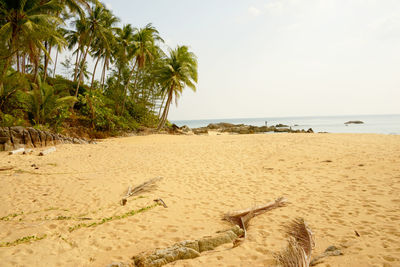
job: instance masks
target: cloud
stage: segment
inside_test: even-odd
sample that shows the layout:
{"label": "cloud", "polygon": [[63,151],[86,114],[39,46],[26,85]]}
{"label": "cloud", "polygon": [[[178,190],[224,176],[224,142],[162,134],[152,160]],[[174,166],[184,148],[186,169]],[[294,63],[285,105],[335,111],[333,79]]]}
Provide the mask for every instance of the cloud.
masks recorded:
{"label": "cloud", "polygon": [[259,16],[261,14],[261,10],[253,6],[250,6],[248,9],[249,14],[255,17]]}

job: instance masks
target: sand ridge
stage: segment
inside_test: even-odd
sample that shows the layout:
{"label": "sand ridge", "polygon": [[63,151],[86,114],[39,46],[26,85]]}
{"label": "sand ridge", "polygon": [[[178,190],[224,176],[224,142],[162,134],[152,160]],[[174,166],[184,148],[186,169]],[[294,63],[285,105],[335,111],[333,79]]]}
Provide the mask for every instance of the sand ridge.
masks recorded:
{"label": "sand ridge", "polygon": [[[17,214],[0,221],[0,242],[10,242],[22,237],[36,235],[47,237],[35,242],[0,248],[0,257],[4,266],[104,266],[113,261],[127,261],[131,256],[146,250],[169,246],[178,241],[203,237],[230,227],[229,223],[221,220],[222,213],[268,202],[282,195],[290,200],[289,205],[254,218],[251,222],[247,239],[240,247],[222,246],[215,251],[205,253],[199,258],[169,264],[176,266],[272,266],[274,253],[286,246],[283,226],[293,218],[303,217],[314,231],[316,242],[316,255],[331,245],[341,246],[344,256],[328,258],[319,266],[400,266],[400,210],[400,136],[357,134],[266,134],[261,135],[181,136],[157,135],[109,139],[94,145],[59,145],[56,153],[41,157],[30,155],[9,155],[0,152],[0,167],[15,166],[14,170],[0,172],[0,217]],[[99,220],[153,205],[154,198],[162,198],[169,208],[156,207],[123,219],[111,221],[95,227],[85,227],[69,233],[69,228],[82,222],[76,217],[88,217]],[[163,176],[156,189],[122,206],[118,203],[129,185],[137,185],[149,179]]]}

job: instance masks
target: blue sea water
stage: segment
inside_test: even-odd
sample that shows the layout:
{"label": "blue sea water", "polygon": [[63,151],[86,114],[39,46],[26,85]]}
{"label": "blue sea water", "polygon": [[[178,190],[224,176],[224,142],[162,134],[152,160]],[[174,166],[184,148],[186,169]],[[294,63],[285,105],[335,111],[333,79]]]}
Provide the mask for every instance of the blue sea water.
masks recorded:
{"label": "blue sea water", "polygon": [[[263,126],[267,122],[268,126],[279,124],[279,123],[291,126],[294,129],[305,129],[312,128],[316,132],[345,133],[366,133],[389,134],[400,134],[400,114],[398,115],[354,115],[332,116],[298,117],[281,117],[259,118],[248,118],[226,119],[194,120],[172,120],[171,122],[179,126],[187,125],[191,128],[194,128],[206,126],[211,123],[226,122],[236,124],[243,124],[257,126]],[[364,124],[351,124],[347,126],[343,123],[355,120],[360,120],[364,122]]]}

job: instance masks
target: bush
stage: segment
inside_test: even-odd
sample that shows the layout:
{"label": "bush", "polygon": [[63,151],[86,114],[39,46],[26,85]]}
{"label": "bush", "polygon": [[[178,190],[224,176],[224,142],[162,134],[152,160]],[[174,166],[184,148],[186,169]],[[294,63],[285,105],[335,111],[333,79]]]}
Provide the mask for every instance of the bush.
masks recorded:
{"label": "bush", "polygon": [[84,95],[79,96],[79,101],[81,102],[82,106],[81,110],[82,114],[90,118],[91,123],[95,130],[102,131],[107,131],[134,130],[138,128],[139,124],[132,118],[127,118],[117,115],[112,107],[114,107],[114,102],[105,96],[98,90],[93,90],[92,93],[88,92]]}
{"label": "bush", "polygon": [[0,126],[3,127],[21,126],[25,126],[25,127],[29,126],[29,124],[26,120],[16,117],[15,117],[10,114],[5,114],[1,112],[0,113]]}

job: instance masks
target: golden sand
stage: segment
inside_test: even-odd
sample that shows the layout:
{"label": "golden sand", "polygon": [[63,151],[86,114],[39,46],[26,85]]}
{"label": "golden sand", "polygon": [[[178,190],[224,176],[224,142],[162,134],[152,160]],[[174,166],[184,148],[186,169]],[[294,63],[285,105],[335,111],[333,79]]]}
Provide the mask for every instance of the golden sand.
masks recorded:
{"label": "golden sand", "polygon": [[[220,219],[225,212],[263,204],[283,195],[290,201],[289,205],[258,216],[251,221],[246,242],[235,248],[228,244],[206,253],[197,259],[175,262],[172,266],[273,266],[273,255],[287,245],[283,226],[298,216],[304,218],[314,232],[316,243],[315,256],[332,244],[342,249],[343,256],[326,258],[320,266],[400,266],[400,136],[348,134],[268,134],[257,135],[174,136],[162,135],[109,139],[94,145],[59,145],[54,153],[39,158],[37,149],[33,155],[8,155],[4,152],[0,153],[0,167],[15,166],[13,171],[0,171],[0,217],[12,215],[0,221],[0,242],[4,247],[0,247],[1,266],[104,266],[114,261],[127,261],[140,252],[169,246],[178,241],[200,238],[231,227],[229,223]],[[76,218],[91,218],[95,221],[153,205],[156,198],[162,198],[169,208],[158,206],[137,214],[69,232],[70,228],[82,223],[90,224],[92,221],[80,221]],[[129,186],[134,186],[152,178],[163,176],[155,190],[143,194],[142,198],[130,198],[126,206],[121,206],[119,202]],[[42,237],[46,234],[44,239],[16,245],[15,240],[30,236]]]}

